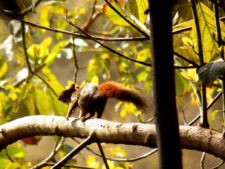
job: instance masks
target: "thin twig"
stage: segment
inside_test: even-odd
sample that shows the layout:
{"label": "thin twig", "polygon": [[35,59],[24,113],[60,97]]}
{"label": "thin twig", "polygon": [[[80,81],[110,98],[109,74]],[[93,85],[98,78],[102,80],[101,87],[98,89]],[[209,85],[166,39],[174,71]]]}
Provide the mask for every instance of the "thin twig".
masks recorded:
{"label": "thin twig", "polygon": [[[155,153],[155,151],[156,153],[158,149],[156,148],[144,154],[137,157],[129,158],[114,158],[106,157],[107,160],[118,162],[133,162],[138,161],[142,159],[146,158],[151,155]],[[100,158],[101,156],[102,155],[98,153],[92,149],[88,147],[86,147],[86,149],[95,155],[99,156]],[[79,144],[81,143],[75,138],[72,138],[73,140]]]}
{"label": "thin twig", "polygon": [[[220,91],[214,98],[207,107],[207,110],[209,110],[214,104],[222,95],[222,91]],[[193,120],[189,122],[188,125],[189,126],[193,125],[198,119],[199,121],[200,115],[201,114],[197,115],[194,119],[191,119]]]}
{"label": "thin twig", "polygon": [[103,47],[114,53],[123,58],[129,60],[133,62],[138,63],[142,65],[149,66],[151,66],[151,64],[144,62],[133,59],[126,56],[120,53],[115,50],[114,50],[101,42],[96,39],[90,35],[74,24],[72,22],[68,21],[67,21],[69,24],[79,30],[79,31],[87,36],[94,41],[99,44]]}
{"label": "thin twig", "polygon": [[[81,169],[97,169],[92,167],[87,167],[75,165],[65,165],[62,167],[68,168]],[[47,162],[49,163],[47,163],[42,167],[47,166],[52,166],[56,163]]]}
{"label": "thin twig", "polygon": [[225,162],[223,159],[220,163],[210,169],[219,169]]}
{"label": "thin twig", "polygon": [[57,141],[56,142],[55,146],[52,152],[43,160],[36,165],[32,167],[32,169],[36,169],[46,166],[48,162],[52,160],[58,151],[59,151],[63,144],[65,139],[64,137],[58,137]]}
{"label": "thin twig", "polygon": [[[218,5],[220,4],[215,3],[214,5],[214,9],[216,25],[217,35],[218,40],[217,41],[219,47],[221,47],[221,46],[223,43],[222,37],[220,24],[219,17],[219,7]],[[223,100],[223,136],[225,136],[225,124],[224,126],[225,122],[225,76],[223,76],[222,79],[222,84]],[[222,47],[221,52],[220,54],[222,59],[224,60],[224,52]]]}
{"label": "thin twig", "polygon": [[204,167],[204,163],[206,155],[205,151],[204,153],[203,151],[202,156],[200,161],[200,165],[201,169],[202,169],[206,168]]}
{"label": "thin twig", "polygon": [[[49,85],[45,79],[44,79],[34,71],[32,69],[31,65],[29,61],[29,57],[27,51],[26,43],[25,30],[25,24],[22,22],[21,21],[22,27],[22,32],[23,46],[25,58],[27,65],[29,73],[30,74],[32,74],[39,78],[43,83],[47,85],[48,88],[52,91],[55,96],[57,96],[57,95],[54,89]],[[30,76],[29,74],[28,76]]]}
{"label": "thin twig", "polygon": [[65,165],[72,157],[73,159],[73,156],[80,152],[80,151],[88,145],[92,143],[93,141],[93,136],[94,132],[92,132],[81,144],[76,147],[71,151],[63,158],[54,165],[51,169],[59,169]]}
{"label": "thin twig", "polygon": [[105,165],[105,168],[108,169],[109,169],[109,166],[106,159],[105,154],[101,145],[98,141],[97,143],[98,147],[101,154],[101,156]]}
{"label": "thin twig", "polygon": [[31,73],[32,75],[33,71],[31,65],[29,61],[29,57],[27,51],[26,43],[25,30],[25,25],[22,21],[21,23],[22,33],[23,46],[25,58],[29,73]]}
{"label": "thin twig", "polygon": [[87,31],[90,26],[97,17],[98,17],[100,13],[99,10],[96,14],[95,11],[96,13],[95,7],[97,3],[97,0],[94,0],[93,4],[91,10],[92,8],[89,19],[88,20],[84,26],[81,28],[85,31]]}
{"label": "thin twig", "polygon": [[198,68],[199,66],[199,65],[192,61],[186,58],[180,54],[174,51],[174,54],[178,57],[187,62],[190,64],[191,64],[195,67]]}
{"label": "thin twig", "polygon": [[77,59],[76,50],[75,37],[72,37],[72,42],[73,40],[72,47],[73,56],[74,64],[74,71],[75,69],[74,74],[74,81],[76,84],[78,72],[79,71],[79,67]]}
{"label": "thin twig", "polygon": [[[203,47],[202,42],[200,26],[199,21],[196,5],[196,0],[191,0],[192,6],[193,17],[194,19],[196,31],[197,40],[198,48],[198,54],[201,66],[204,65]],[[200,126],[208,128],[209,126],[209,125],[207,117],[207,105],[206,88],[206,84],[202,83],[201,88],[201,113]]]}
{"label": "thin twig", "polygon": [[9,155],[7,147],[6,146],[5,151],[6,155],[9,160],[13,163],[17,162]]}
{"label": "thin twig", "polygon": [[115,12],[123,19],[128,23],[139,32],[147,38],[150,38],[150,35],[145,32],[139,28],[128,19],[119,12],[108,0],[105,0],[105,1],[114,12]]}

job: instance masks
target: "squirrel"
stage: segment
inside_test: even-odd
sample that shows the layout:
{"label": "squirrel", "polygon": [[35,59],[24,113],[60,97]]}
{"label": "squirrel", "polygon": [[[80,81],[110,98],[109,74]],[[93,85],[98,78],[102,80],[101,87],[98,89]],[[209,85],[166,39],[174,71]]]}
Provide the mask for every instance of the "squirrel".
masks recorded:
{"label": "squirrel", "polygon": [[[115,98],[121,101],[130,102],[134,104],[137,108],[143,111],[145,111],[147,107],[147,105],[143,97],[135,90],[124,87],[120,84],[112,81],[108,81],[103,83],[99,85],[96,85],[92,83],[87,83],[83,88],[79,89],[80,88],[75,88],[75,84],[72,84],[70,88],[66,90],[63,91],[58,98],[61,101],[65,103],[69,103],[70,101],[70,105],[67,117],[68,117],[73,113],[74,109],[78,107],[80,109],[80,113],[79,120],[80,118],[83,122],[84,121],[92,117],[97,113],[97,118],[101,118],[102,115],[108,98]],[[86,117],[88,113],[89,115],[90,116]]]}

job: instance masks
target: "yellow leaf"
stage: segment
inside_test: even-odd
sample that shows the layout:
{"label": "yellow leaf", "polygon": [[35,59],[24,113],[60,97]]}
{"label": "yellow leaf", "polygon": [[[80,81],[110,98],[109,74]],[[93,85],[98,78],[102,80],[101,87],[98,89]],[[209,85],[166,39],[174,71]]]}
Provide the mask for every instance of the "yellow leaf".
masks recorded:
{"label": "yellow leaf", "polygon": [[190,80],[196,82],[197,82],[199,78],[197,72],[196,74],[196,69],[189,69],[186,71],[181,72],[181,75],[188,80]]}
{"label": "yellow leaf", "polygon": [[94,156],[92,155],[88,157],[87,160],[87,166],[90,167],[95,168],[99,168],[100,164],[97,160],[98,159]]}

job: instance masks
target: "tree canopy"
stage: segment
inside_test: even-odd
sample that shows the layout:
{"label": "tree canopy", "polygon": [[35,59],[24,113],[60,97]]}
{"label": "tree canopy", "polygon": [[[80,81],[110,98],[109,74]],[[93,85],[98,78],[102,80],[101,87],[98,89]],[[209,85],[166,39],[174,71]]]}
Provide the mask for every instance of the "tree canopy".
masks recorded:
{"label": "tree canopy", "polygon": [[[1,27],[0,40],[0,140],[0,168],[35,168],[57,166],[100,168],[139,168],[139,166],[156,168],[160,165],[155,161],[156,143],[155,116],[155,102],[152,94],[154,77],[158,73],[153,71],[156,56],[152,56],[156,37],[152,37],[154,22],[151,17],[151,1],[145,0],[120,0],[116,1],[110,0],[87,0],[82,2],[74,0],[57,0],[53,1],[43,0],[17,0],[11,5],[7,2],[0,2],[0,23]],[[224,40],[225,26],[224,19],[225,7],[223,1],[199,0],[183,0],[177,2],[173,5],[171,14],[172,20],[171,32],[173,40],[173,68],[175,75],[176,94],[175,98],[180,129],[180,136],[181,148],[200,151],[196,156],[195,162],[186,164],[190,158],[189,151],[183,151],[183,167],[192,167],[207,165],[223,165],[217,158],[210,156],[208,162],[206,158],[206,152],[224,160],[224,116],[225,100],[223,96],[225,91],[223,75],[225,71],[224,52]],[[65,117],[68,110],[68,105],[59,101],[58,97],[63,90],[68,89],[73,82],[82,88],[88,81],[97,84],[112,80],[118,82],[124,86],[138,90],[148,103],[149,108],[146,113],[139,111],[133,104],[124,102],[111,100],[104,111],[103,120],[92,119],[82,123],[71,117],[68,121]],[[47,145],[51,142],[51,151],[37,159],[28,153],[31,147],[38,147],[41,143]],[[123,144],[131,146],[144,146],[147,153],[139,152],[133,156],[130,149],[119,146],[110,146],[101,143]],[[77,155],[85,147],[89,150],[82,156]],[[166,55],[163,64],[165,68],[168,64]],[[92,143],[96,143],[97,147],[88,147]],[[156,23],[163,23],[164,20],[157,19]],[[86,138],[83,142],[76,138]],[[171,84],[167,79],[164,85]],[[140,164],[145,157],[144,166]],[[51,136],[47,141],[45,135]],[[160,75],[160,78],[169,78]],[[79,116],[77,111],[74,116]],[[163,46],[167,46],[167,40]],[[164,105],[157,103],[159,107]],[[162,33],[161,39],[165,38]],[[159,27],[163,31],[164,27]]]}

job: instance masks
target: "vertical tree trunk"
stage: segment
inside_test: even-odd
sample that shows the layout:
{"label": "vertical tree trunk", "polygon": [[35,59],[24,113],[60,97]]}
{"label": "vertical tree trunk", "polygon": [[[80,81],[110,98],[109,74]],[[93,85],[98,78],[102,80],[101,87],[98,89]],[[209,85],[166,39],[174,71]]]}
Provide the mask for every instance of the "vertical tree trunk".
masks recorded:
{"label": "vertical tree trunk", "polygon": [[182,168],[181,153],[180,147],[179,132],[177,112],[176,107],[175,82],[173,55],[172,32],[172,19],[171,17],[172,1],[164,0],[149,0],[150,14],[151,36],[151,49],[153,64],[153,83],[155,103],[156,128],[157,130],[157,143],[159,150],[159,163],[161,169],[178,169]]}

